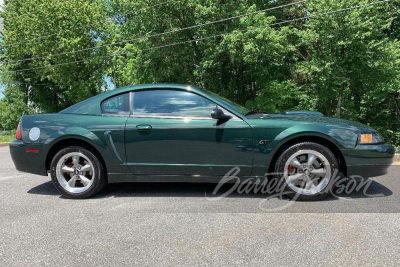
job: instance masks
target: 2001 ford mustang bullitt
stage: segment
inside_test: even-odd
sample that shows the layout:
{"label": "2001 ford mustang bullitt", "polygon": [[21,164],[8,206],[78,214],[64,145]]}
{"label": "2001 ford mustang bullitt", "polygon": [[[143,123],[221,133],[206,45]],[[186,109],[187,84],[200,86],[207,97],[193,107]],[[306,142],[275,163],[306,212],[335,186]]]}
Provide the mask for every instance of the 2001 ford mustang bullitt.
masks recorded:
{"label": "2001 ford mustang bullitt", "polygon": [[54,185],[63,196],[70,198],[87,198],[99,192],[107,183],[126,182],[217,182],[234,167],[240,167],[240,177],[263,177],[267,173],[280,173],[285,189],[304,200],[318,200],[328,195],[336,173],[340,172],[347,176],[356,175],[367,177],[383,175],[393,162],[394,148],[386,145],[375,131],[364,125],[349,121],[325,117],[319,112],[286,112],[282,114],[267,114],[250,110],[212,93],[189,86],[165,84],[152,84],[125,87],[98,95],[68,108],[57,114],[44,114],[23,116],[19,124],[15,140],[10,143],[10,150],[16,168],[20,171],[47,176],[49,172]]}

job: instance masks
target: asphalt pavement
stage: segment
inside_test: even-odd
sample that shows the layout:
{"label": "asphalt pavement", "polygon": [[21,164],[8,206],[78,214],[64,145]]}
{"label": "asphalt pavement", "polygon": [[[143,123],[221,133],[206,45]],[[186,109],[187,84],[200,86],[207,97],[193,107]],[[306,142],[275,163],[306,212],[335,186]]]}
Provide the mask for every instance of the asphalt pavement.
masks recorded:
{"label": "asphalt pavement", "polygon": [[317,202],[294,202],[261,193],[233,194],[221,199],[212,194],[216,185],[203,184],[115,184],[94,198],[85,200],[71,200],[61,197],[52,185],[49,178],[16,172],[7,148],[0,148],[0,227],[0,266],[160,266],[255,265],[302,266],[327,265],[399,266],[400,258],[400,174],[400,166],[393,166],[387,175],[371,179],[369,186],[351,194],[343,194]]}

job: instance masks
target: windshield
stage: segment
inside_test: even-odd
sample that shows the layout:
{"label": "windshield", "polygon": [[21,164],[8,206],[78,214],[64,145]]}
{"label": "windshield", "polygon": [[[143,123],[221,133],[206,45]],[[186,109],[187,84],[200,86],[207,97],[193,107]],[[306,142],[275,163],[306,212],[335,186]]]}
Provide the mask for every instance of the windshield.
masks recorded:
{"label": "windshield", "polygon": [[215,93],[203,89],[206,93],[216,98],[224,104],[229,108],[234,111],[243,115],[244,115],[249,112],[250,112],[250,110],[230,100]]}

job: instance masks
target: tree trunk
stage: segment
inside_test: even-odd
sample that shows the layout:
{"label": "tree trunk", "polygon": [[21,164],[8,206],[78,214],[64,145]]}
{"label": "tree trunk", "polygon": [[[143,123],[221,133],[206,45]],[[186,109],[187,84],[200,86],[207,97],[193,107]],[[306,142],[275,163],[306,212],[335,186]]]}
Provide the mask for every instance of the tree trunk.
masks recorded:
{"label": "tree trunk", "polygon": [[254,101],[256,96],[255,89],[255,84],[252,80],[251,84],[252,96],[252,100]]}
{"label": "tree trunk", "polygon": [[117,79],[116,74],[115,61],[113,64],[113,77],[114,89],[117,89],[118,87]]}
{"label": "tree trunk", "polygon": [[114,76],[113,81],[114,85],[114,89],[117,89],[118,87],[116,77],[116,75],[114,71]]}
{"label": "tree trunk", "polygon": [[341,118],[341,112],[342,104],[343,96],[343,92],[340,92],[339,95],[339,97],[337,105],[337,114],[338,118]]}
{"label": "tree trunk", "polygon": [[327,113],[326,111],[328,117],[331,117],[332,115],[332,100],[329,100],[327,109]]}

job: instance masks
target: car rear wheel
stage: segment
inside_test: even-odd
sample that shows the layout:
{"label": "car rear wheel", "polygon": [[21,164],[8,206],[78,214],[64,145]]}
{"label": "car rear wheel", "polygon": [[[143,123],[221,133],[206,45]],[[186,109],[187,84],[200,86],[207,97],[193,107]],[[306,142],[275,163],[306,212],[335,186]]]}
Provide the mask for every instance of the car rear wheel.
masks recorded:
{"label": "car rear wheel", "polygon": [[334,154],[326,147],[317,143],[305,142],[290,146],[279,157],[275,168],[275,172],[283,182],[285,191],[289,197],[298,200],[319,200],[328,196],[335,182],[336,175],[338,175],[338,161]]}
{"label": "car rear wheel", "polygon": [[58,191],[65,197],[75,199],[87,198],[99,192],[106,184],[105,170],[101,162],[96,154],[86,148],[77,146],[73,146],[62,149],[55,155],[51,163],[50,170],[53,183]]}

